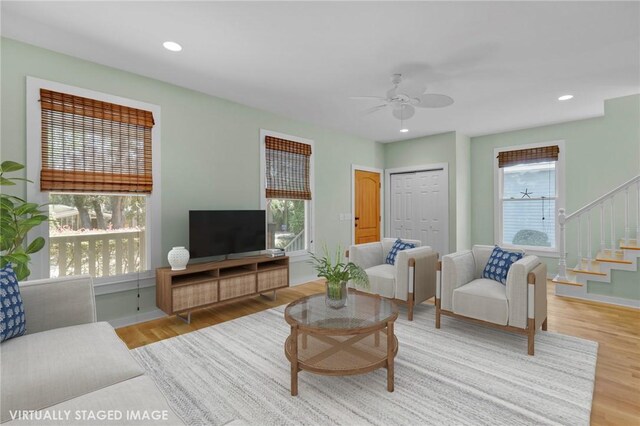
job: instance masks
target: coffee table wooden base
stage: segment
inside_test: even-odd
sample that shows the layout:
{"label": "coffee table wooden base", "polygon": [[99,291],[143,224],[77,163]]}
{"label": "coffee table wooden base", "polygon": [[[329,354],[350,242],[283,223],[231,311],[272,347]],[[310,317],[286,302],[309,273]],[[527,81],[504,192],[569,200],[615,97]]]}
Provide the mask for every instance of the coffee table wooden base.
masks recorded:
{"label": "coffee table wooden base", "polygon": [[303,370],[322,375],[337,376],[342,376],[362,374],[381,368],[387,368],[387,390],[392,393],[394,389],[394,359],[398,350],[398,341],[393,331],[394,327],[393,320],[382,324],[374,331],[369,330],[359,334],[338,334],[316,333],[310,329],[301,330],[295,325],[291,325],[291,333],[285,343],[285,355],[291,363],[291,396],[296,396],[298,392],[298,372]]}

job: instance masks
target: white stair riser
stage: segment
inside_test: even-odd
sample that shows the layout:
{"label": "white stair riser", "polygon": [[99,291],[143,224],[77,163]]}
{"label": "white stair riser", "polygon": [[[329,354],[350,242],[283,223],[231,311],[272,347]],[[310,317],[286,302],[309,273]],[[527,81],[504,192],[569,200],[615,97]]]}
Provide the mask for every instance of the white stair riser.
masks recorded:
{"label": "white stair riser", "polygon": [[[556,284],[556,294],[560,295],[578,297],[585,297],[587,293],[587,282],[590,281],[607,283],[611,282],[611,270],[638,271],[638,260],[640,257],[640,250],[633,250],[623,249],[623,260],[631,261],[631,264],[627,264],[608,262],[599,262],[598,270],[607,275],[599,275],[580,273],[575,273],[575,281],[582,286],[558,284]],[[581,264],[584,269],[586,262]]]}

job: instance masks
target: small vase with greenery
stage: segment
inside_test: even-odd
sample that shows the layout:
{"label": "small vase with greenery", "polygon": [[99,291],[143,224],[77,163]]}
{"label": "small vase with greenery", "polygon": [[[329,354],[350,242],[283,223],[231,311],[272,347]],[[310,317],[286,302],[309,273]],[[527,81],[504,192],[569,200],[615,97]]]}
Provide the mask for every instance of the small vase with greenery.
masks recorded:
{"label": "small vase with greenery", "polygon": [[339,246],[334,259],[330,254],[325,246],[323,251],[324,255],[321,257],[311,253],[311,262],[319,277],[326,278],[326,301],[327,305],[333,308],[340,308],[345,306],[347,298],[347,282],[351,281],[358,286],[365,288],[369,288],[369,282],[367,274],[363,269],[352,262],[343,262],[342,251]]}
{"label": "small vase with greenery", "polygon": [[[28,265],[30,261],[30,255],[39,251],[44,247],[45,241],[43,237],[37,237],[27,245],[27,233],[32,229],[48,219],[46,212],[41,210],[43,206],[33,203],[29,203],[16,196],[0,193],[0,268],[11,263],[18,279],[23,280],[31,274]],[[5,161],[0,164],[0,186],[14,186],[19,181],[32,182],[24,178],[16,177],[6,177],[4,173],[12,173],[23,169],[24,165],[11,161]]]}

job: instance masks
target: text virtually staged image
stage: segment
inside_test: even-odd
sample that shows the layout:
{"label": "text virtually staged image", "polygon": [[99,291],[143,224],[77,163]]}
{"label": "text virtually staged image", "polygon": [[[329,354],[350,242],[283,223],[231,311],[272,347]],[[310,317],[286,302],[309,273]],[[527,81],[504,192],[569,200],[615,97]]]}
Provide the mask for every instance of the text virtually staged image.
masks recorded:
{"label": "text virtually staged image", "polygon": [[317,425],[374,426],[407,425],[640,425],[640,1],[594,1],[0,1],[0,13],[0,423],[10,425]]}

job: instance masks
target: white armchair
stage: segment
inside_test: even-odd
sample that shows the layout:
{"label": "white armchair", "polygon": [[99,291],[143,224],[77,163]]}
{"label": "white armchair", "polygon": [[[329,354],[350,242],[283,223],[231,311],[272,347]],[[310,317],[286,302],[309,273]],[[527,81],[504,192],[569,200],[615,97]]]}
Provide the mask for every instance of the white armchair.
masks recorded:
{"label": "white armchair", "polygon": [[507,277],[506,286],[496,281],[482,278],[482,273],[494,247],[477,245],[471,249],[443,256],[441,264],[441,278],[436,297],[436,328],[440,328],[440,316],[444,315],[479,322],[509,331],[528,335],[528,355],[534,355],[534,346],[535,332],[537,328],[547,329],[547,314],[546,265],[535,256],[526,256],[511,265]]}
{"label": "white armchair", "polygon": [[415,240],[402,240],[415,244],[416,248],[399,251],[394,265],[385,264],[385,260],[396,239],[392,238],[385,238],[380,242],[352,245],[346,254],[348,259],[365,270],[369,278],[370,286],[368,290],[356,288],[360,291],[365,291],[398,301],[406,302],[408,306],[408,319],[412,322],[414,305],[421,303],[435,296],[436,290],[438,253],[428,246],[420,246],[422,242]]}

